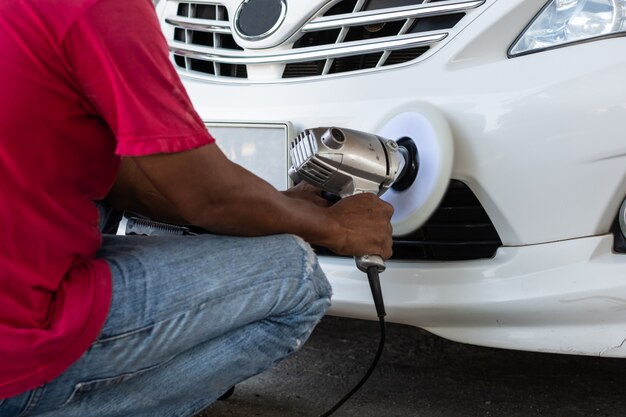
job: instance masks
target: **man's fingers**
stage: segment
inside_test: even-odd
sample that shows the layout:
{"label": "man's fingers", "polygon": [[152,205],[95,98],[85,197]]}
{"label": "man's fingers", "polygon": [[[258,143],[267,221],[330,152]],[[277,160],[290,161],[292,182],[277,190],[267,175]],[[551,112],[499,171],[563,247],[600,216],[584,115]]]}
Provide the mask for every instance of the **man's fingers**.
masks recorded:
{"label": "man's fingers", "polygon": [[387,260],[392,254],[392,228],[390,220],[393,214],[393,207],[373,194],[359,194],[343,199],[330,208],[331,212],[340,226],[341,232],[331,249],[339,253],[356,256],[371,255],[379,255]]}

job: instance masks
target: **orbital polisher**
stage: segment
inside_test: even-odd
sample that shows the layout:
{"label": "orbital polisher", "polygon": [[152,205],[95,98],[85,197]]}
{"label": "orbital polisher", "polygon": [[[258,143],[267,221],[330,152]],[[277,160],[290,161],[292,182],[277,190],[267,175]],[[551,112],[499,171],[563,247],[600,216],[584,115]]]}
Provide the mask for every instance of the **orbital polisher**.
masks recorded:
{"label": "orbital polisher", "polygon": [[[341,198],[361,193],[372,193],[380,196],[390,188],[400,191],[406,189],[415,181],[419,167],[419,155],[415,143],[409,138],[402,138],[397,141],[383,138],[374,134],[350,129],[334,127],[319,127],[305,130],[294,139],[290,147],[292,166],[289,171],[289,175],[294,182],[304,181],[317,187],[327,193]],[[358,269],[367,273],[378,317],[386,316],[378,274],[386,269],[382,256],[371,254],[355,258]]]}

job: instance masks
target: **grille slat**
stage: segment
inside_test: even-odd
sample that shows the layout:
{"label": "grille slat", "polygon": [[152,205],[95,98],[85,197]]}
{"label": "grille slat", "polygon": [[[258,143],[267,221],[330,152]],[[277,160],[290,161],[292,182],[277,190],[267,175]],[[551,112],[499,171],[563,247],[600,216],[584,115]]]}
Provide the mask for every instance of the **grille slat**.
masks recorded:
{"label": "grille slat", "polygon": [[208,20],[195,18],[177,17],[170,17],[165,19],[166,23],[167,23],[178,28],[212,33],[231,34],[231,31],[228,23],[216,20]]}
{"label": "grille slat", "polygon": [[338,46],[326,45],[303,49],[295,49],[284,52],[259,52],[252,56],[242,51],[226,50],[222,48],[215,48],[210,45],[205,46],[174,41],[170,42],[170,50],[175,54],[190,56],[208,60],[213,60],[220,63],[245,64],[249,65],[262,64],[287,64],[295,62],[306,62],[323,58],[335,58],[355,56],[361,56],[365,54],[378,52],[382,50],[392,50],[410,48],[432,44],[442,40],[447,36],[444,32],[414,35],[410,34],[399,36],[389,40],[368,40],[345,42]]}
{"label": "grille slat", "polygon": [[[172,28],[173,35],[169,41],[173,61],[180,71],[216,81],[237,78],[245,78],[247,82],[254,82],[254,72],[248,71],[251,67],[273,65],[282,70],[281,78],[287,79],[331,76],[338,73],[371,71],[412,62],[418,59],[432,48],[439,47],[466,14],[484,4],[487,0],[342,0],[324,7],[304,25],[293,30],[291,50],[282,46],[276,48],[245,50],[237,44],[231,28],[233,24],[230,20],[225,6],[213,0],[196,0],[190,1],[168,0],[172,5],[164,19],[166,25]],[[265,75],[262,81],[268,81]],[[207,62],[214,63],[212,67]]]}
{"label": "grille slat", "polygon": [[350,26],[365,26],[402,20],[457,13],[469,9],[475,8],[483,4],[486,0],[474,0],[472,1],[430,3],[423,5],[393,8],[383,12],[377,11],[366,11],[353,13],[350,16],[342,15],[318,18],[305,25],[302,30],[304,32],[312,32]]}

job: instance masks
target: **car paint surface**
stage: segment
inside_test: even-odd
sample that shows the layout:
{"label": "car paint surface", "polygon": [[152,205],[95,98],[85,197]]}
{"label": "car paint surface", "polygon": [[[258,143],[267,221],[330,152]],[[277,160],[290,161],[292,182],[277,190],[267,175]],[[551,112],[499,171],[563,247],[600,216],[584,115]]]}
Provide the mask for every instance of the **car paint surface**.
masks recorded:
{"label": "car paint surface", "polygon": [[[504,243],[492,259],[448,262],[390,261],[381,278],[389,320],[421,327],[449,339],[481,345],[526,350],[608,356],[626,356],[626,254],[613,254],[613,236],[609,229],[626,194],[626,143],[623,124],[626,119],[626,37],[617,37],[578,44],[509,59],[507,49],[545,3],[541,0],[490,0],[471,16],[471,22],[446,40],[445,45],[416,62],[368,72],[294,81],[260,82],[211,82],[189,74],[180,74],[199,113],[208,122],[289,123],[295,133],[309,127],[334,125],[377,133],[397,114],[420,110],[425,104],[439,110],[449,125],[454,144],[454,160],[450,177],[468,185],[483,205]],[[366,277],[355,268],[353,259],[322,257],[320,261],[334,288],[332,315],[374,319],[375,315]],[[289,25],[301,25],[324,1],[288,3],[293,14],[286,16],[284,34],[246,46],[261,49],[286,39]],[[229,0],[222,3],[233,10],[240,1]]]}

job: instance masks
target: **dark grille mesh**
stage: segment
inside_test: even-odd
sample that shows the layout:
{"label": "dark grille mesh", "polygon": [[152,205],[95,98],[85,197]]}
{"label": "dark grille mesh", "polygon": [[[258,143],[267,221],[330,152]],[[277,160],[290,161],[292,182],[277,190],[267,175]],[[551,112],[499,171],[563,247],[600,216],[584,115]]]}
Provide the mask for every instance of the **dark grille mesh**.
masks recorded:
{"label": "dark grille mesh", "polygon": [[[394,239],[394,254],[392,259],[401,260],[446,261],[479,259],[493,257],[498,247],[503,246],[499,236],[483,207],[469,188],[460,181],[452,180],[444,197],[438,208],[423,226],[409,235]],[[323,248],[316,248],[319,254],[328,255],[334,255],[329,251]]]}

